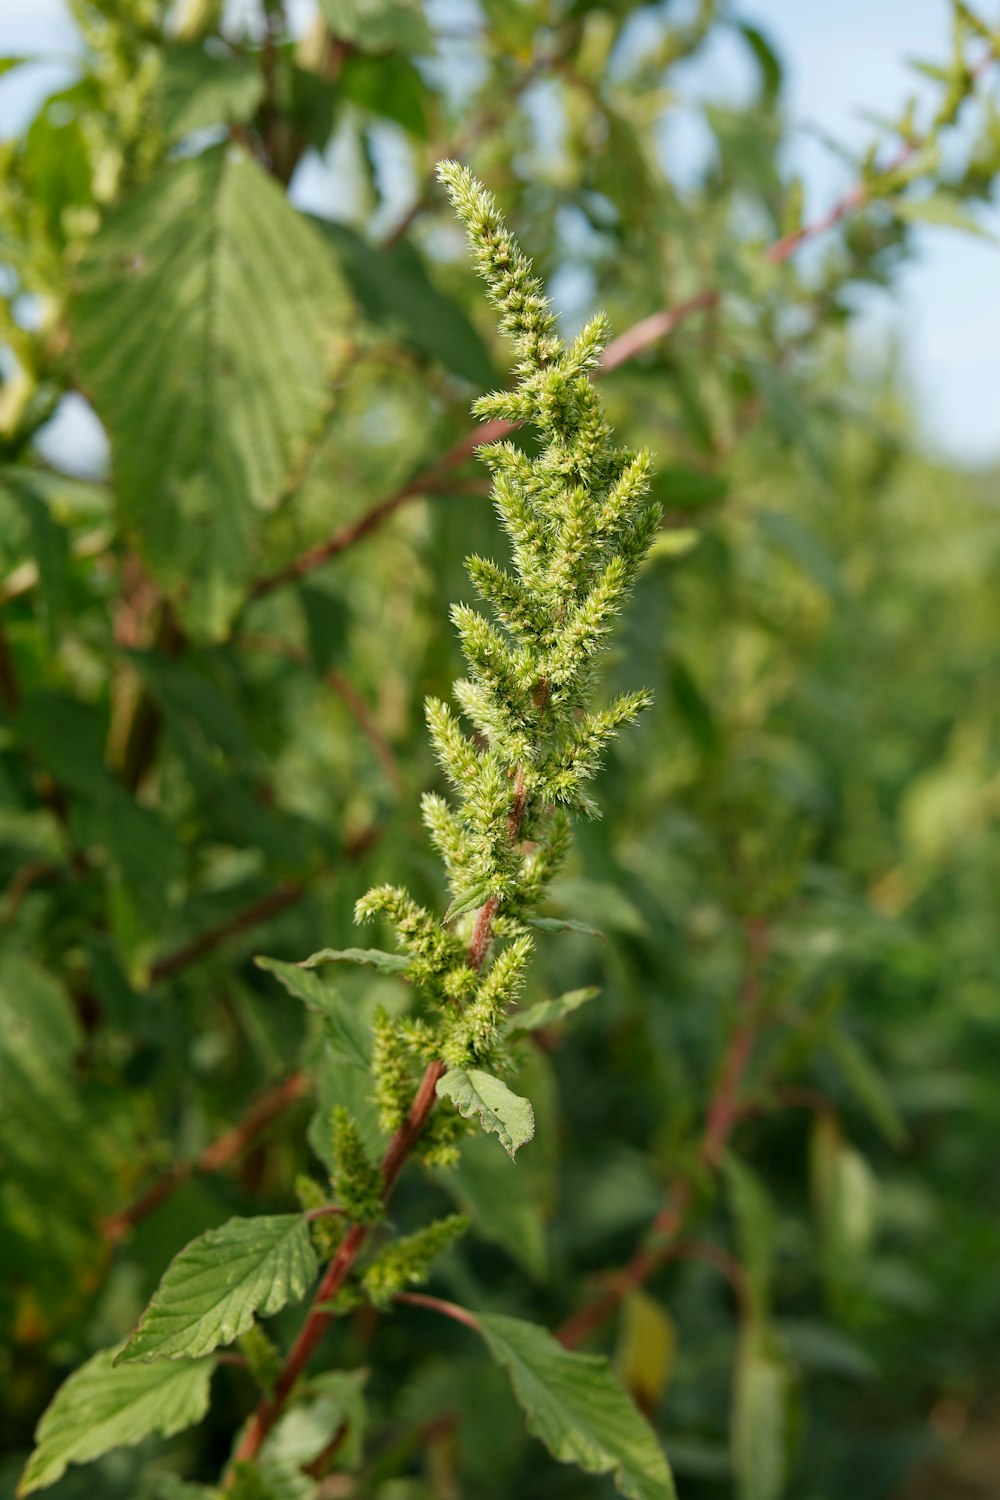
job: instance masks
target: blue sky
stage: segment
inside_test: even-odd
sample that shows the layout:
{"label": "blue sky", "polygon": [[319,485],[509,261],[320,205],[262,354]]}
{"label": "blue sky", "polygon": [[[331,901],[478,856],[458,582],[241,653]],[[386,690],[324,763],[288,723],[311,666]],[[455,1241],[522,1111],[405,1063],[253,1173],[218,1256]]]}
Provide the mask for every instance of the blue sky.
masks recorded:
{"label": "blue sky", "polygon": [[[970,464],[1000,460],[1000,246],[944,229],[922,229],[918,261],[906,269],[892,298],[877,293],[867,300],[862,339],[875,358],[899,340],[926,447]],[[773,36],[785,61],[789,114],[799,131],[791,159],[805,178],[809,213],[821,212],[849,182],[843,168],[818,142],[810,127],[855,145],[869,138],[864,109],[891,111],[916,89],[916,77],[906,65],[907,57],[946,55],[950,10],[945,0],[764,0],[745,0],[740,11]],[[74,43],[63,0],[0,0],[0,32],[3,53],[65,53]],[[0,79],[0,135],[11,135],[43,93],[71,75],[64,65],[20,69]],[[685,88],[698,97],[723,97],[745,85],[746,73],[737,45],[723,38],[684,78]],[[697,147],[679,124],[674,138],[679,159]],[[1000,208],[982,213],[983,225],[1000,238]],[[988,16],[1000,21],[1000,0],[989,0]]]}

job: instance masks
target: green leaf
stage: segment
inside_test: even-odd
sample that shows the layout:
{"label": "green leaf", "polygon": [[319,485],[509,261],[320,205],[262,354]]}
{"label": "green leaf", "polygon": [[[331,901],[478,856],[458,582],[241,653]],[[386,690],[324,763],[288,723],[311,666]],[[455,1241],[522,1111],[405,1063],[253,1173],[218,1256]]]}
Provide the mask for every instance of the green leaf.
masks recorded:
{"label": "green leaf", "polygon": [[567,992],[554,999],[540,1002],[510,1017],[507,1023],[507,1032],[530,1032],[549,1026],[561,1020],[600,993],[599,987],[587,987]]}
{"label": "green leaf", "polygon": [[35,1433],[36,1446],[25,1470],[19,1492],[22,1496],[55,1483],[71,1463],[84,1464],[120,1446],[131,1446],[153,1433],[168,1437],[200,1421],[208,1409],[210,1379],[216,1363],[211,1357],[187,1362],[162,1361],[146,1366],[116,1367],[114,1362],[120,1349],[101,1350],[66,1380],[43,1416]]}
{"label": "green leaf", "polygon": [[450,1098],[463,1117],[471,1118],[478,1113],[484,1130],[497,1134],[505,1150],[513,1158],[521,1145],[531,1140],[534,1134],[534,1115],[529,1101],[513,1093],[502,1081],[487,1073],[474,1069],[452,1069],[439,1080],[436,1087],[437,1096]]}
{"label": "green leaf", "polygon": [[547,917],[530,917],[526,919],[527,924],[539,930],[549,932],[570,932],[594,937],[606,942],[606,935],[597,928],[583,922],[571,919],[563,919]]}
{"label": "green leaf", "polygon": [[581,920],[602,923],[597,935],[603,935],[604,927],[641,937],[648,931],[648,924],[630,896],[617,883],[580,877],[559,877],[550,885],[549,892],[552,902],[561,908],[577,912]]}
{"label": "green leaf", "polygon": [[247,1219],[233,1218],[220,1228],[207,1231],[178,1254],[168,1268],[137,1329],[117,1360],[124,1362],[195,1358],[234,1341],[252,1326],[255,1314],[265,1317],[304,1297],[318,1267],[304,1215],[277,1215]]}
{"label": "green leaf", "polygon": [[845,1142],[837,1118],[824,1112],[814,1119],[810,1141],[810,1167],[813,1196],[820,1227],[822,1267],[830,1296],[837,1302],[865,1284],[868,1259],[877,1227],[879,1202],[878,1186],[866,1159]]}
{"label": "green leaf", "polygon": [[423,139],[427,138],[427,122],[424,107],[425,85],[419,72],[409,59],[399,54],[374,57],[357,52],[346,58],[338,79],[339,94],[373,113],[395,121],[412,134]]}
{"label": "green leaf", "polygon": [[255,962],[258,967],[274,974],[287,991],[324,1017],[328,1037],[336,1053],[352,1065],[367,1071],[371,1063],[370,1033],[362,1018],[338,996],[336,991],[310,970],[299,965],[257,955]]}
{"label": "green leaf", "polygon": [[382,950],[353,948],[342,950],[325,948],[312,955],[297,966],[304,969],[312,969],[331,962],[345,962],[353,964],[371,966],[386,974],[402,973],[409,967],[410,961],[406,956],[390,953]]}
{"label": "green leaf", "polygon": [[253,57],[230,55],[220,58],[195,45],[173,45],[165,51],[159,82],[159,99],[166,142],[172,143],[197,130],[216,125],[247,122],[253,116],[264,95],[264,79],[260,63]]}
{"label": "green leaf", "polygon": [[893,213],[906,221],[956,229],[996,243],[996,236],[992,234],[967,210],[953,196],[940,191],[921,198],[895,198],[892,203]]}
{"label": "green leaf", "polygon": [[290,206],[277,185],[242,149],[228,145],[170,164],[110,215],[82,261],[73,316],[83,383],[109,433],[123,519],[157,580],[182,606],[188,629],[214,638],[224,633],[252,572],[265,563],[259,534],[262,513],[274,508],[307,452],[331,403],[331,383],[347,355],[341,332],[349,315],[349,301],[334,259],[310,224]]}
{"label": "green leaf", "polygon": [[760,72],[761,96],[765,105],[770,106],[776,102],[781,92],[783,71],[780,60],[767,36],[754,26],[743,22],[737,24],[737,28],[746,41]]}
{"label": "green leaf", "polygon": [[332,242],[366,317],[398,338],[480,389],[496,386],[498,378],[486,346],[459,303],[439,290],[415,247],[404,239],[388,250],[373,246],[347,226],[323,223],[321,232]]}
{"label": "green leaf", "polygon": [[878,1367],[868,1352],[838,1327],[820,1321],[781,1319],[775,1326],[783,1348],[787,1349],[796,1366],[808,1373],[814,1372],[826,1375],[834,1375],[859,1381],[870,1381],[878,1376]]}
{"label": "green leaf", "polygon": [[10,467],[2,473],[2,483],[13,494],[27,522],[31,551],[38,569],[41,596],[45,605],[46,622],[50,637],[54,641],[57,624],[66,611],[69,595],[70,548],[67,532],[56,520],[42,485],[36,485],[30,472]]}
{"label": "green leaf", "polygon": [[694,528],[672,528],[662,530],[648,550],[647,559],[651,563],[661,559],[673,560],[688,555],[700,541],[700,533]]}
{"label": "green leaf", "polygon": [[788,1479],[795,1434],[795,1384],[793,1371],[774,1340],[754,1321],[742,1333],[736,1364],[733,1417],[731,1434],[732,1456],[738,1500],[780,1500]]}
{"label": "green leaf", "polygon": [[640,1287],[628,1294],[621,1305],[619,1332],[615,1356],[615,1368],[625,1388],[642,1411],[653,1412],[659,1406],[673,1372],[677,1338],[676,1325],[664,1305]]}
{"label": "green leaf", "polygon": [[555,1208],[558,1177],[558,1105],[554,1072],[546,1055],[539,1047],[531,1047],[513,1082],[531,1099],[536,1122],[536,1133],[532,1150],[513,1164],[507,1156],[498,1152],[489,1137],[479,1132],[461,1140],[459,1162],[437,1173],[439,1182],[470,1218],[475,1234],[502,1247],[534,1280],[544,1281],[550,1272],[546,1226]]}
{"label": "green leaf", "polygon": [[222,1500],[223,1492],[216,1488],[187,1483],[174,1475],[167,1475],[159,1479],[155,1491],[155,1500]]}
{"label": "green leaf", "polygon": [[134,1092],[120,1087],[109,1091],[84,1075],[75,1062],[85,1040],[72,1001],[62,985],[46,969],[14,950],[0,956],[0,1326],[10,1328],[25,1298],[44,1309],[50,1329],[81,1312],[101,1276],[107,1253],[98,1229],[100,1220],[126,1201],[134,1181],[139,1107]]}
{"label": "green leaf", "polygon": [[308,634],[310,654],[316,671],[324,674],[343,657],[347,646],[350,612],[343,599],[323,588],[303,585],[296,591],[305,617]]}
{"label": "green leaf", "polygon": [[234,1479],[227,1493],[231,1500],[314,1500],[319,1493],[318,1482],[292,1464],[277,1456],[262,1453],[254,1462],[238,1462],[234,1468]]}
{"label": "green leaf", "polygon": [[428,48],[430,37],[420,0],[321,0],[321,9],[334,36],[356,46],[364,52],[413,51]]}
{"label": "green leaf", "polygon": [[459,892],[453,897],[442,919],[442,926],[458,918],[478,909],[487,898],[489,886],[484,882],[469,890]]}
{"label": "green leaf", "polygon": [[605,1358],[566,1351],[548,1331],[524,1321],[500,1315],[476,1315],[493,1357],[507,1371],[515,1395],[525,1412],[529,1431],[539,1438],[557,1461],[574,1464],[589,1473],[612,1473],[619,1492],[633,1500],[673,1500],[675,1492],[668,1465],[654,1433],[617,1380]]}

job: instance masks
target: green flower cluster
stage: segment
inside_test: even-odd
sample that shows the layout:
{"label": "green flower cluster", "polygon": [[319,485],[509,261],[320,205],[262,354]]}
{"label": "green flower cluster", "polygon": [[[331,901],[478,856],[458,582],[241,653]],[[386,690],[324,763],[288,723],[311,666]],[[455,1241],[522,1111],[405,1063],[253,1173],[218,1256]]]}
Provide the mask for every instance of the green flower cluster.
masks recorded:
{"label": "green flower cluster", "polygon": [[[473,409],[481,417],[535,425],[542,443],[534,458],[507,439],[487,444],[478,451],[493,473],[492,497],[511,546],[511,568],[478,556],[468,559],[469,576],[493,618],[462,604],[451,609],[469,669],[454,691],[460,715],[435,698],[425,705],[430,734],[457,805],[432,792],[423,799],[423,818],[445,867],[452,900],[443,925],[399,886],[375,887],[357,903],[357,920],[388,919],[410,959],[408,976],[423,997],[425,1019],[378,1022],[375,1051],[375,1091],[384,1126],[397,1128],[412,1096],[412,1061],[434,1055],[451,1067],[504,1067],[503,1021],[524,980],[534,945],[525,925],[566,855],[572,815],[598,815],[587,789],[609,741],[649,703],[649,693],[631,693],[594,708],[599,655],[659,525],[660,509],[649,500],[650,454],[617,446],[591,377],[607,338],[606,319],[598,315],[567,345],[560,337],[541,283],[505,225],[493,198],[462,166],[446,161],[437,172],[463,222],[502,331],[515,341],[515,387],[482,398]],[[444,1143],[438,1127],[425,1142],[439,1156]]]}

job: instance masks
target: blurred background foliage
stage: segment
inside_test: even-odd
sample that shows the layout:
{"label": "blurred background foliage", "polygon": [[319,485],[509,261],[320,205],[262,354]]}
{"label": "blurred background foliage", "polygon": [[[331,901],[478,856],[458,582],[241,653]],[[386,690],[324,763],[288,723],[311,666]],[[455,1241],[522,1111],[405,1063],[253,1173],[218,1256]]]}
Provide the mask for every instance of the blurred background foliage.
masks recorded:
{"label": "blurred background foliage", "polygon": [[[573,328],[602,305],[625,340],[601,384],[624,442],[655,449],[665,528],[615,644],[608,687],[654,686],[657,706],[615,752],[551,913],[601,930],[549,935],[528,998],[598,983],[602,996],[533,1047],[530,1087],[540,1131],[516,1169],[471,1141],[457,1174],[406,1178],[394,1207],[403,1225],[453,1197],[473,1212],[474,1236],[435,1276],[446,1295],[555,1326],[593,1300],[643,1243],[659,1244],[644,1283],[591,1332],[658,1428],[684,1500],[954,1500],[998,1495],[998,1032],[1000,518],[995,477],[923,458],[895,368],[860,368],[850,341],[860,287],[892,285],[922,220],[972,231],[1000,167],[992,29],[956,3],[953,52],[919,64],[933,100],[881,121],[831,222],[802,224],[802,186],[788,170],[781,48],[742,6],[578,0],[322,0],[318,9],[196,0],[72,0],[82,42],[77,77],[0,149],[0,694],[0,1321],[0,1495],[12,1495],[36,1419],[67,1370],[129,1329],[175,1250],[228,1215],[294,1207],[293,1180],[312,1163],[304,1126],[346,1086],[253,954],[295,957],[351,941],[353,900],[379,879],[402,881],[435,907],[442,895],[418,816],[418,792],[437,783],[420,708],[460,667],[445,608],[468,591],[461,558],[499,550],[467,407],[506,370],[456,228],[431,185],[435,159],[458,154],[493,188]],[[367,1438],[328,1494],[419,1500],[607,1496],[609,1484],[550,1463],[485,1358],[459,1331],[412,1309],[344,1321],[327,1340],[327,1364],[369,1364]],[[55,1496],[154,1497],[172,1472],[212,1479],[251,1396],[244,1372],[224,1368],[210,1422],[184,1440],[123,1451],[57,1485]],[[712,148],[699,175],[679,179],[664,143],[687,63],[723,28],[745,45],[758,85],[744,106],[701,105]],[[286,197],[321,153],[338,180],[337,222],[301,212]],[[404,1003],[395,981],[344,979],[361,1008]],[[681,1185],[685,1220],[669,1242],[647,1239]],[[108,461],[84,462],[99,422]],[[224,1134],[263,1099],[237,1144]]]}

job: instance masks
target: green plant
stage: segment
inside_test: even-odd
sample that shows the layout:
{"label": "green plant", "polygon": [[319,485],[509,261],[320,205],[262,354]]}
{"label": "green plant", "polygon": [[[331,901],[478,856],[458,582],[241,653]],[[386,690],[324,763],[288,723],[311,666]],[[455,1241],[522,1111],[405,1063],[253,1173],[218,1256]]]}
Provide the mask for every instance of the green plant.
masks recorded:
{"label": "green plant", "polygon": [[[361,1125],[344,1104],[332,1110],[332,1202],[313,1202],[300,1217],[235,1220],[193,1242],[176,1257],[131,1340],[111,1355],[101,1352],[70,1379],[42,1420],[21,1489],[26,1494],[55,1482],[67,1466],[154,1431],[171,1433],[203,1414],[213,1351],[252,1331],[255,1314],[269,1315],[304,1296],[316,1264],[308,1217],[323,1219],[321,1245],[328,1259],[306,1321],[279,1369],[268,1351],[260,1403],[239,1440],[224,1489],[250,1496],[267,1490],[267,1439],[287,1408],[313,1394],[303,1375],[330,1321],[366,1297],[381,1308],[427,1277],[430,1264],[468,1225],[455,1215],[382,1245],[358,1273],[355,1269],[408,1157],[451,1166],[462,1117],[497,1135],[511,1157],[535,1134],[531,1105],[496,1076],[515,1066],[507,1033],[533,949],[531,923],[567,853],[569,813],[597,814],[585,789],[609,740],[651,700],[643,691],[622,695],[604,709],[594,710],[595,659],[659,526],[660,508],[648,500],[650,457],[616,446],[590,376],[608,339],[606,320],[598,316],[566,347],[539,281],[484,188],[454,162],[438,169],[465,226],[488,292],[519,358],[515,389],[479,399],[476,415],[534,424],[544,443],[535,459],[505,441],[480,450],[494,474],[493,497],[511,544],[515,573],[477,556],[468,571],[497,624],[464,605],[452,610],[470,672],[455,692],[479,742],[469,737],[445,703],[429,699],[426,712],[438,758],[461,803],[457,813],[438,795],[424,798],[424,819],[447,870],[452,899],[443,923],[400,886],[376,886],[357,903],[357,920],[388,919],[406,959],[376,950],[324,950],[304,962],[307,971],[326,961],[358,962],[400,973],[414,988],[414,1003],[403,1017],[375,1016],[370,1089],[388,1142],[378,1164],[368,1153]],[[669,1472],[653,1438],[602,1361],[571,1355],[528,1323],[455,1313],[483,1333],[552,1455],[598,1472],[614,1469],[623,1494],[652,1499],[673,1493]],[[272,962],[287,988],[322,1010],[333,1046],[349,1058],[368,1044],[330,990]],[[454,1107],[431,1118],[438,1098]]]}
{"label": "green plant", "polygon": [[[36,1478],[73,1458],[51,1491],[58,1500],[204,1500],[225,1479],[237,1496],[429,1500],[663,1493],[667,1460],[685,1500],[873,1500],[966,1494],[992,1443],[999,1238],[987,1181],[996,1129],[991,1061],[996,995],[996,479],[925,458],[895,370],[859,372],[852,334],[859,289],[892,286],[927,224],[978,229],[998,171],[993,27],[957,2],[949,55],[918,66],[922,97],[876,123],[840,197],[808,215],[790,161],[780,46],[729,7],[484,1],[471,32],[417,0],[329,0],[297,31],[301,7],[72,0],[81,42],[72,75],[0,150],[0,1324],[0,1500],[13,1496],[47,1405]],[[487,183],[536,265],[531,274],[461,170],[446,169],[516,341],[517,382],[467,419],[504,359],[433,167],[458,155]],[[747,68],[740,102],[692,89],[689,62],[721,35]],[[663,141],[679,101],[698,117],[707,149],[681,176]],[[363,890],[378,947],[303,953],[346,936]],[[81,465],[71,413],[85,411],[107,439],[108,459]],[[463,670],[444,612],[451,599],[466,662],[457,697],[469,734],[440,702]],[[437,776],[420,708],[425,701],[452,795],[418,799]],[[652,686],[641,733],[608,737]],[[531,275],[566,308],[563,340]],[[604,740],[597,821],[587,785]]]}

